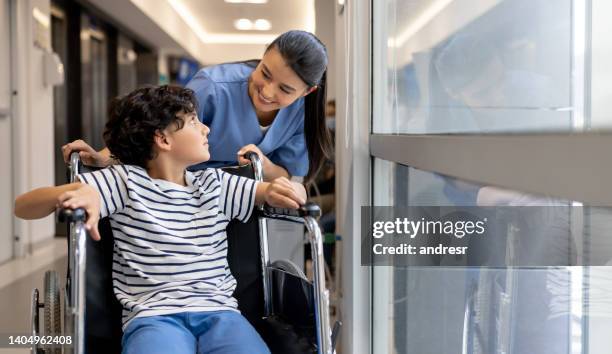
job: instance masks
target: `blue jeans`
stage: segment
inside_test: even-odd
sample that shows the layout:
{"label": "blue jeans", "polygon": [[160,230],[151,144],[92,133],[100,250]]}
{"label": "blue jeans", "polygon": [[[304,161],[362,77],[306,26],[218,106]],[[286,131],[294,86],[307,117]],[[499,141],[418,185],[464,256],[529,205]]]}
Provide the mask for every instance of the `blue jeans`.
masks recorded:
{"label": "blue jeans", "polygon": [[264,341],[246,319],[239,313],[232,311],[216,311],[214,312],[189,312],[158,316],[140,317],[132,320],[125,330],[122,340],[123,354],[184,354],[248,354],[270,353]]}

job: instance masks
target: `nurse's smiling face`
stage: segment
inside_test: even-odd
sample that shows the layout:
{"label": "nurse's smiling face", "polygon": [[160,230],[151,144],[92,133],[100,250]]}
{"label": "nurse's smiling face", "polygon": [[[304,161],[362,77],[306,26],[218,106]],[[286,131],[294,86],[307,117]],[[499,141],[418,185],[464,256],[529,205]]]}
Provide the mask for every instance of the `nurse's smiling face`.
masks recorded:
{"label": "nurse's smiling face", "polygon": [[251,75],[249,83],[249,95],[256,111],[263,112],[270,112],[285,107],[289,105],[299,98],[309,93],[309,88],[291,68],[287,64],[277,49],[273,47],[267,51],[260,62]]}

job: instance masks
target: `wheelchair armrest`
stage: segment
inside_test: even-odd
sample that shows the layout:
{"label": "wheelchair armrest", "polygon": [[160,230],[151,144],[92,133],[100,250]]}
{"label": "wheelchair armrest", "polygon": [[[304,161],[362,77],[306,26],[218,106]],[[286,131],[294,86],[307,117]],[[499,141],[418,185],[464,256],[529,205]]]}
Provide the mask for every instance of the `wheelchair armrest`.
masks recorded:
{"label": "wheelchair armrest", "polygon": [[66,222],[70,223],[80,221],[86,221],[86,212],[84,208],[70,209],[64,208],[58,210],[57,218],[61,222]]}
{"label": "wheelchair armrest", "polygon": [[321,211],[319,206],[314,203],[309,202],[301,206],[299,209],[278,208],[267,205],[264,205],[263,211],[264,215],[273,217],[278,216],[305,217],[309,217],[308,216],[317,218],[321,216]]}
{"label": "wheelchair armrest", "polygon": [[322,213],[320,208],[317,204],[310,202],[309,202],[299,207],[298,211],[302,217],[311,216],[316,218],[320,217]]}

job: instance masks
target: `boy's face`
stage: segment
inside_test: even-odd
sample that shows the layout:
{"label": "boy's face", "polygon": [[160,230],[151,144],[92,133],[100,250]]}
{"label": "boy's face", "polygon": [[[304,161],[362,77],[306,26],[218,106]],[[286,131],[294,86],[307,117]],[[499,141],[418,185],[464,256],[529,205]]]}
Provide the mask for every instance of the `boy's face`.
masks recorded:
{"label": "boy's face", "polygon": [[186,113],[182,112],[176,115],[183,120],[183,127],[177,130],[176,126],[172,125],[166,128],[165,134],[171,139],[172,147],[170,151],[173,158],[180,162],[184,163],[188,166],[210,160],[208,141],[208,135],[210,131],[207,126],[200,122],[195,112],[190,112]]}

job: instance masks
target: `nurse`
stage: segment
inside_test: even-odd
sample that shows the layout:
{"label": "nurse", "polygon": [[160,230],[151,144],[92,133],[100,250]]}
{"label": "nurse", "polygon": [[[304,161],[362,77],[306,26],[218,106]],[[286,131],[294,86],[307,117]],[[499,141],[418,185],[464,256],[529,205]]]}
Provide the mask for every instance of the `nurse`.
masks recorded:
{"label": "nurse", "polygon": [[[331,150],[331,140],[325,122],[326,80],[327,54],[326,49],[319,39],[309,32],[294,30],[280,35],[268,46],[261,60],[221,64],[201,69],[186,86],[194,91],[198,102],[198,116],[210,129],[209,141],[211,160],[191,168],[198,169],[248,163],[243,156],[249,150],[259,154],[263,161],[265,180],[272,180],[278,177],[304,177],[308,180],[314,176]],[[80,139],[62,147],[64,159],[67,160],[71,151],[81,151],[81,156],[85,163],[100,166],[111,164],[110,153],[106,148],[97,152]]]}

